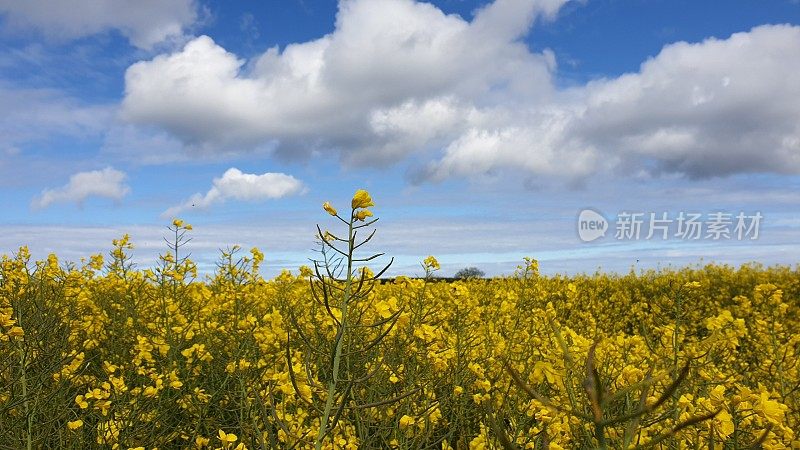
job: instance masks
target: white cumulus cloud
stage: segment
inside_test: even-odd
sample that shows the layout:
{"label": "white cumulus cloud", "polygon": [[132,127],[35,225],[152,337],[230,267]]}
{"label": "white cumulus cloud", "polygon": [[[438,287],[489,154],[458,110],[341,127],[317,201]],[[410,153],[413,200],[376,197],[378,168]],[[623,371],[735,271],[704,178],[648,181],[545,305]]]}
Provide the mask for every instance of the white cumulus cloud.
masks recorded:
{"label": "white cumulus cloud", "polygon": [[100,170],[81,172],[72,175],[68,183],[60,188],[46,189],[32,201],[32,206],[39,209],[47,207],[54,203],[71,202],[82,204],[88,197],[99,197],[112,199],[118,201],[130,192],[130,188],[125,184],[126,174],[110,167]]}
{"label": "white cumulus cloud", "polygon": [[477,12],[471,23],[456,15],[447,15],[433,5],[409,0],[344,0],[340,2],[335,31],[316,40],[288,45],[283,50],[275,47],[249,62],[232,54],[205,35],[192,40],[180,51],[133,64],[126,72],[123,116],[133,123],[159,126],[182,139],[188,146],[210,147],[255,146],[275,139],[284,155],[335,148],[356,162],[371,163],[393,161],[417,147],[421,139],[414,136],[405,137],[373,130],[372,117],[415,101],[434,112],[430,102],[446,104],[448,98],[493,104],[505,101],[542,101],[553,93],[551,77],[555,64],[551,52],[533,53],[520,41],[536,19],[552,17],[566,0],[498,0]]}
{"label": "white cumulus cloud", "polygon": [[465,126],[444,148],[443,153],[418,174],[417,178],[437,180],[453,176],[472,177],[509,169],[519,170],[532,175],[554,175],[574,182],[603,171],[630,175],[646,172],[651,175],[676,174],[697,178],[761,172],[800,174],[800,84],[797,77],[800,70],[800,26],[763,26],[722,39],[710,39],[697,43],[677,43],[667,46],[657,55],[642,64],[639,71],[615,78],[601,79],[560,93],[553,102],[513,106],[503,105],[490,114],[463,114]]}
{"label": "white cumulus cloud", "polygon": [[219,178],[215,178],[209,191],[204,194],[196,193],[183,203],[168,209],[161,215],[165,217],[172,217],[190,208],[197,208],[204,209],[214,204],[223,202],[229,199],[244,201],[255,201],[280,198],[305,192],[306,188],[302,182],[290,175],[279,173],[250,174],[241,172],[238,168],[230,168]]}
{"label": "white cumulus cloud", "polygon": [[585,110],[571,130],[587,143],[604,150],[615,149],[621,157],[653,161],[657,171],[684,173],[695,178],[745,172],[800,173],[800,148],[796,144],[800,131],[800,26],[769,25],[734,34],[726,39],[710,39],[697,43],[680,42],[667,46],[656,56],[643,63],[638,73],[589,84],[586,88]]}
{"label": "white cumulus cloud", "polygon": [[522,40],[537,22],[554,18],[566,0],[496,0],[476,12],[471,22],[457,15],[447,15],[433,5],[412,0],[340,0],[334,32],[314,40],[271,49],[247,62],[205,36],[197,37],[179,51],[134,64],[126,71],[122,118],[136,125],[157,127],[180,140],[186,148],[209,152],[272,148],[282,157],[306,157],[317,152],[334,151],[349,165],[386,165],[408,160],[417,168],[409,172],[416,181],[479,177],[509,170],[530,178],[549,177],[577,183],[597,173],[621,173],[629,176],[670,174],[698,178],[760,172],[800,174],[800,26],[765,25],[724,38],[670,44],[631,73],[564,89],[556,86],[557,58],[552,51],[533,52]]}
{"label": "white cumulus cloud", "polygon": [[76,38],[116,29],[127,37],[134,46],[147,49],[170,38],[181,36],[185,27],[197,21],[197,6],[194,0],[99,0],[88,2],[81,0],[0,0],[0,13],[6,22],[16,28],[34,28],[51,37]]}

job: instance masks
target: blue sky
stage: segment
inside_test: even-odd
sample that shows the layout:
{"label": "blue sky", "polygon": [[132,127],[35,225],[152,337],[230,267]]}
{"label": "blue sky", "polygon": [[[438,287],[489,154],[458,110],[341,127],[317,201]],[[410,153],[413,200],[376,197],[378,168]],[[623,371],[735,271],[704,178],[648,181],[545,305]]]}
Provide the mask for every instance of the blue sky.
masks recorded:
{"label": "blue sky", "polygon": [[[49,2],[0,0],[0,202],[0,252],[9,253],[26,243],[38,258],[52,251],[70,261],[108,250],[111,239],[130,232],[138,262],[147,266],[162,249],[161,236],[174,215],[195,225],[191,251],[202,267],[211,269],[219,249],[236,244],[260,247],[267,255],[266,275],[302,264],[313,255],[315,225],[335,227],[319,206],[325,200],[344,208],[356,188],[372,191],[380,221],[374,248],[397,257],[394,273],[418,273],[420,260],[431,253],[443,262],[443,275],[473,264],[492,274],[511,273],[524,255],[537,257],[547,273],[675,266],[702,262],[796,264],[800,237],[800,4],[790,0],[720,2],[640,0],[445,0],[426,3],[409,0],[228,1],[172,0],[133,3],[122,0]],[[615,218],[622,211],[676,215],[683,211],[763,214],[758,239],[615,240]],[[591,207],[609,220],[609,233],[595,242],[582,242],[577,233],[578,212]]]}

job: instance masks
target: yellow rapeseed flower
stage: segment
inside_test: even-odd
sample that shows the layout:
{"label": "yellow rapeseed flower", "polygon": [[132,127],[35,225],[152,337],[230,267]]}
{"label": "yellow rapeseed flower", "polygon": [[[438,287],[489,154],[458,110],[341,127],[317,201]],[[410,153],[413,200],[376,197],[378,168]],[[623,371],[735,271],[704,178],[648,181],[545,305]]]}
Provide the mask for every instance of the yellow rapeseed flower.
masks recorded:
{"label": "yellow rapeseed flower", "polygon": [[327,212],[332,216],[336,216],[337,214],[337,210],[330,204],[331,203],[327,201],[323,203],[323,209]]}
{"label": "yellow rapeseed flower", "polygon": [[237,441],[239,439],[238,438],[235,434],[231,433],[226,433],[222,430],[219,430],[219,431],[218,435],[220,440],[225,444],[231,444]]}
{"label": "yellow rapeseed flower", "polygon": [[715,427],[718,433],[724,438],[726,438],[732,434],[735,430],[735,426],[732,418],[730,414],[725,410],[721,410],[714,419]]}
{"label": "yellow rapeseed flower", "polygon": [[423,262],[424,266],[433,270],[438,270],[440,269],[440,265],[437,259],[433,256],[429,256],[425,258]]}
{"label": "yellow rapeseed flower", "polygon": [[785,406],[774,400],[769,400],[769,394],[765,393],[761,393],[760,398],[760,403],[759,407],[760,411],[767,419],[776,423],[782,422],[785,411]]}
{"label": "yellow rapeseed flower", "polygon": [[360,221],[364,221],[367,217],[371,217],[374,216],[372,212],[366,209],[362,209],[355,214],[355,218]]}
{"label": "yellow rapeseed flower", "polygon": [[75,430],[83,426],[83,421],[80,419],[77,420],[68,422],[67,426],[69,430]]}
{"label": "yellow rapeseed flower", "polygon": [[84,409],[88,408],[88,403],[83,395],[77,395],[75,399],[75,403],[82,409]]}
{"label": "yellow rapeseed flower", "polygon": [[8,336],[13,337],[19,337],[24,336],[24,331],[21,327],[17,326],[13,326],[8,332]]}
{"label": "yellow rapeseed flower", "polygon": [[353,197],[351,204],[353,209],[366,208],[374,205],[373,201],[369,193],[365,190],[357,190]]}
{"label": "yellow rapeseed flower", "polygon": [[414,425],[415,424],[415,420],[412,416],[404,415],[400,418],[399,422],[399,426],[402,428],[406,428]]}

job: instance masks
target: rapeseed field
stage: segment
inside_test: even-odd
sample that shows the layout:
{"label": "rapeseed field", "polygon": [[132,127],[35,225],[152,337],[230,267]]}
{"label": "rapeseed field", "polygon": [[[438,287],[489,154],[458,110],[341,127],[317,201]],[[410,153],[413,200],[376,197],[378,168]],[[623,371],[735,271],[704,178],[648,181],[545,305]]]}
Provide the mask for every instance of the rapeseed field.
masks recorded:
{"label": "rapeseed field", "polygon": [[176,219],[170,228],[169,245],[155,267],[143,270],[130,262],[134,246],[127,235],[113,242],[112,251],[73,265],[53,256],[34,262],[25,246],[0,261],[0,448],[218,449],[647,449],[800,449],[800,273],[797,268],[717,265],[614,275],[542,276],[536,259],[524,259],[513,276],[450,282],[435,279],[439,264],[433,256],[421,262],[426,277],[385,279],[381,269],[392,260],[381,253],[371,195],[360,189],[348,204],[324,203],[318,237],[320,250],[313,265],[266,280],[258,273],[265,254],[233,247],[222,252],[213,276],[199,277],[196,265],[186,255],[192,226]]}

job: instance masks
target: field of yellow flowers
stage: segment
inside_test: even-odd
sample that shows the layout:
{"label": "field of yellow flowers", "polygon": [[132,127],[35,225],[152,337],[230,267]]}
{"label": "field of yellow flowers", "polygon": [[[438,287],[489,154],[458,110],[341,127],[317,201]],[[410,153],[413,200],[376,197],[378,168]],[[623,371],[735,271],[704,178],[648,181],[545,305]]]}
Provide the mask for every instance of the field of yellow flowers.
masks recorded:
{"label": "field of yellow flowers", "polygon": [[319,230],[320,260],[294,274],[287,271],[268,281],[258,274],[264,256],[257,248],[245,253],[237,247],[222,252],[215,275],[200,279],[184,248],[192,227],[177,219],[170,229],[171,246],[153,269],[137,269],[131,262],[132,244],[126,236],[114,242],[112,251],[75,265],[59,261],[55,255],[34,263],[25,247],[0,261],[0,448],[92,448],[353,449],[357,448],[514,449],[781,449],[800,447],[800,326],[800,268],[720,265],[619,275],[540,276],[536,260],[525,259],[514,276],[447,282],[433,278],[439,263],[431,256],[423,262],[427,277],[384,280],[372,264],[387,258],[368,251],[375,225],[370,194],[359,190],[344,213],[325,203],[326,219]]}

